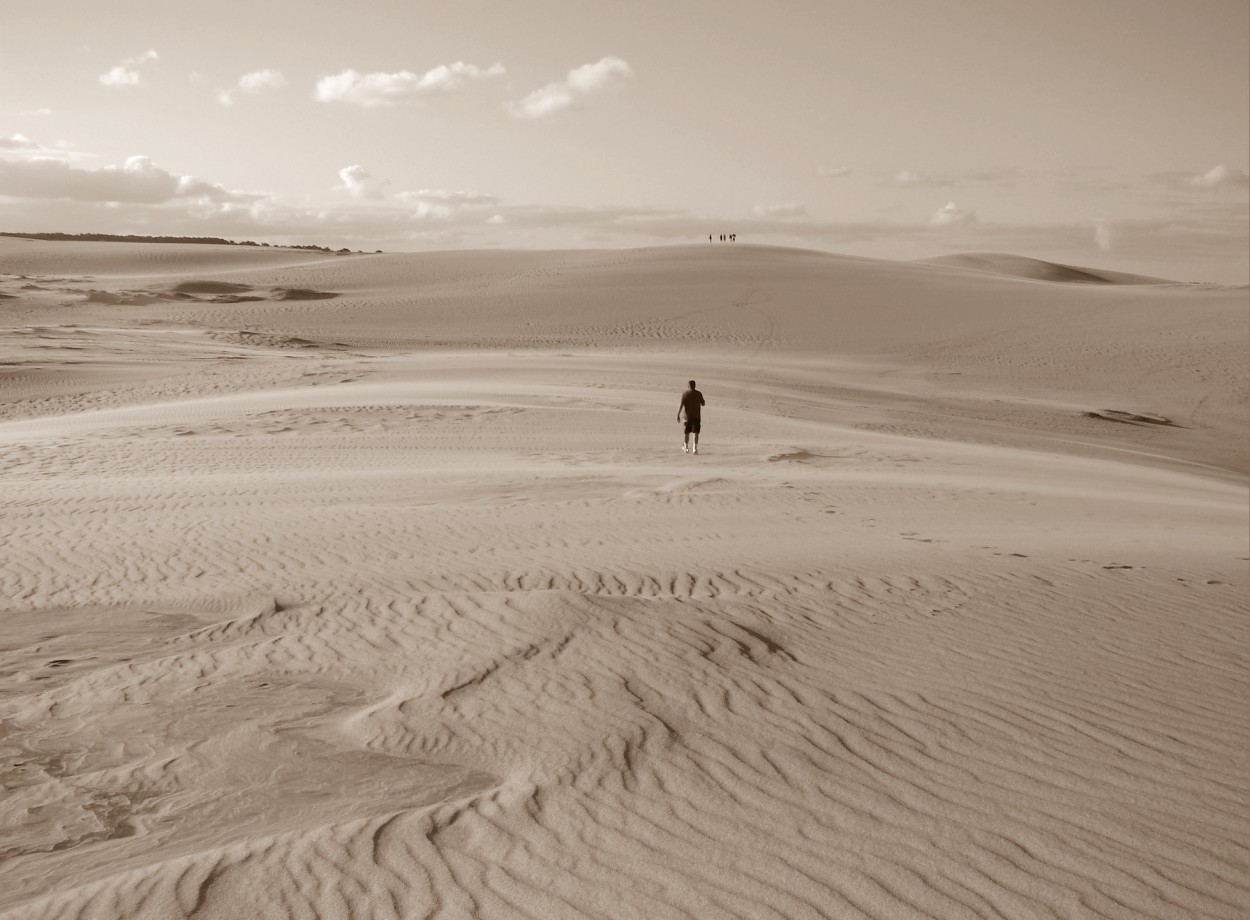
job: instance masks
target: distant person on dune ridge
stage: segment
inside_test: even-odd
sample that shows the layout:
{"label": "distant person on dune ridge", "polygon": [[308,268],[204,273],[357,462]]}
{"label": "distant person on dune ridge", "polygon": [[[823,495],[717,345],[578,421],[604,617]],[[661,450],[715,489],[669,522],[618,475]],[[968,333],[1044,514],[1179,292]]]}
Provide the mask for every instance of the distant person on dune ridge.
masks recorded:
{"label": "distant person on dune ridge", "polygon": [[701,424],[701,409],[705,404],[704,397],[696,387],[696,380],[690,380],[688,389],[682,394],[677,417],[680,422],[685,414],[685,436],[683,444],[683,452],[691,452],[690,438],[693,433],[693,453],[697,454]]}

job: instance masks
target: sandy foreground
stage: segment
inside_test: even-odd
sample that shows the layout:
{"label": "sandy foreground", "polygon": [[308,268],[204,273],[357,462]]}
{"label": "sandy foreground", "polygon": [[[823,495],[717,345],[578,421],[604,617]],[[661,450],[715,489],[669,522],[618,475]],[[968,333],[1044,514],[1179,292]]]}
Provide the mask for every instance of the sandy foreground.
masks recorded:
{"label": "sandy foreground", "polygon": [[[1248,290],[1101,275],[996,255],[902,264],[744,245],[585,252],[485,252],[352,256],[201,246],[46,243],[0,239],[0,913],[5,917],[1243,918],[1250,903],[1250,636],[1247,629]],[[700,455],[683,455],[675,409],[690,376],[708,398]]]}

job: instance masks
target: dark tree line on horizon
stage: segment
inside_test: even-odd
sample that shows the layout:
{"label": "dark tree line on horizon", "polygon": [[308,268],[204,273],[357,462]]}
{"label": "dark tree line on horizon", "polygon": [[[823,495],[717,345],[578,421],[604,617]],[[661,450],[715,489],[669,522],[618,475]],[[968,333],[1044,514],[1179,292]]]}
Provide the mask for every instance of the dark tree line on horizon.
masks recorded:
{"label": "dark tree line on horizon", "polygon": [[335,250],[328,247],[311,244],[273,244],[248,240],[240,241],[211,237],[126,235],[95,233],[29,233],[0,231],[0,237],[49,241],[69,241],[196,244],[223,245],[304,250],[341,254],[354,252],[346,248]]}

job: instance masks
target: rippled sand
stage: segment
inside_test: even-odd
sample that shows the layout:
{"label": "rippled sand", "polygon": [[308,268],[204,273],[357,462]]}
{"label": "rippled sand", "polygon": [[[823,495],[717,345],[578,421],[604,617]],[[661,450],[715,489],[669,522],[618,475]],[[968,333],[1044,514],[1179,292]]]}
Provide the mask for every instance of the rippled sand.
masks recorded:
{"label": "rippled sand", "polygon": [[[0,859],[3,917],[951,917],[1242,917],[1250,894],[1247,684],[1247,289],[1158,283],[984,255],[943,264],[891,263],[761,247],[329,257],[273,249],[0,241],[0,622]],[[690,376],[708,397],[701,454],[683,455],[675,408]]]}

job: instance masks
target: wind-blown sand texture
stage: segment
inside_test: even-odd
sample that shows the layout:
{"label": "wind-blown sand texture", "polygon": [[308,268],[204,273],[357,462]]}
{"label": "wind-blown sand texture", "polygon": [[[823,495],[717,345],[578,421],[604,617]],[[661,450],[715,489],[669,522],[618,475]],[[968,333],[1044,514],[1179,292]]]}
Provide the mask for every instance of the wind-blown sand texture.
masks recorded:
{"label": "wind-blown sand texture", "polygon": [[[0,240],[0,508],[2,597],[0,911],[5,918],[242,917],[1242,918],[1248,905],[1247,289],[1164,283],[983,254],[948,263],[893,263],[763,247],[343,256],[203,246],[46,243]],[[708,398],[701,455],[681,454],[677,398],[691,376]]]}

